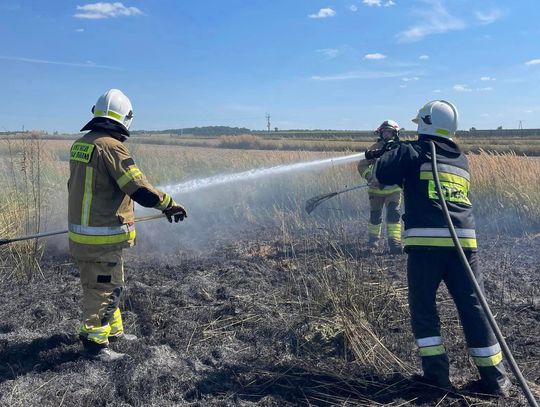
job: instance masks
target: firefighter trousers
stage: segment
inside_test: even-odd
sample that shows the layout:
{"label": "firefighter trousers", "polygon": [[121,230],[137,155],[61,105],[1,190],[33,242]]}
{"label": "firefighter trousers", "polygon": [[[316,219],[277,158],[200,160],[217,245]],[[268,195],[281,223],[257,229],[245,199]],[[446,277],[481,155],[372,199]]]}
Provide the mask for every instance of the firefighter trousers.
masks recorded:
{"label": "firefighter trousers", "polygon": [[376,194],[369,192],[370,216],[368,227],[369,243],[377,245],[380,238],[382,225],[382,215],[385,204],[386,206],[386,223],[388,243],[391,249],[401,248],[401,231],[400,214],[401,190],[387,195]]}
{"label": "firefighter trousers", "polygon": [[[466,271],[460,262],[457,252],[453,250],[419,249],[409,252],[407,265],[409,296],[412,329],[417,343],[425,377],[444,385],[449,384],[449,363],[440,332],[440,322],[436,307],[436,293],[441,281],[444,281],[455,304],[462,324],[470,355],[478,369],[482,380],[487,387],[495,390],[504,387],[508,379],[502,361],[501,349],[475,293]],[[478,269],[476,252],[466,252],[467,258],[483,292],[483,282],[481,274]]]}
{"label": "firefighter trousers", "polygon": [[82,323],[79,333],[85,347],[94,350],[108,346],[108,338],[122,335],[123,327],[119,304],[124,286],[124,273],[122,251],[118,250],[106,254],[94,260],[75,260],[79,269],[82,289]]}

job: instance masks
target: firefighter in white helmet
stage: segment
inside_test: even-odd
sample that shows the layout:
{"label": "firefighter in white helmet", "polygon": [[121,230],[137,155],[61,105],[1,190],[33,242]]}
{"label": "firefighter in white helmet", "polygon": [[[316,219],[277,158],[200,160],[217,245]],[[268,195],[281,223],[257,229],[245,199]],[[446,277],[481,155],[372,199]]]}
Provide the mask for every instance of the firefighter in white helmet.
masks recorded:
{"label": "firefighter in white helmet", "polygon": [[113,361],[126,355],[109,350],[109,343],[115,340],[135,340],[136,336],[124,334],[119,303],[124,284],[124,275],[122,249],[135,245],[134,201],[145,207],[154,208],[164,213],[170,222],[182,220],[187,216],[186,210],[175,202],[169,195],[156,189],[150,184],[137,166],[123,142],[130,136],[129,128],[134,117],[131,102],[120,90],[110,89],[100,97],[92,109],[93,117],[80,131],[88,131],[72,145],[70,152],[70,175],[68,183],[68,221],[70,253],[79,267],[82,289],[82,323],[79,332],[86,356],[105,361]]}
{"label": "firefighter in white helmet", "polygon": [[398,184],[404,187],[405,212],[403,217],[405,226],[404,237],[405,250],[408,254],[407,270],[408,274],[409,304],[412,327],[422,362],[423,376],[418,378],[421,382],[445,388],[451,387],[449,376],[449,362],[440,332],[440,323],[436,306],[436,295],[439,285],[443,280],[457,308],[471,356],[480,374],[480,380],[471,386],[475,390],[496,395],[507,395],[510,384],[504,367],[501,349],[476,295],[465,268],[461,263],[441,209],[432,171],[430,142],[434,142],[441,188],[461,245],[478,282],[483,290],[483,278],[478,266],[475,224],[469,192],[471,178],[467,158],[452,138],[458,127],[458,112],[454,105],[444,100],[435,100],[424,105],[412,121],[417,124],[418,140],[400,143],[393,149],[387,151],[383,149],[367,151],[366,157],[379,157],[374,170],[377,179],[386,184]]}
{"label": "firefighter in white helmet", "polygon": [[[368,193],[370,209],[370,213],[368,225],[368,246],[371,251],[376,251],[379,247],[382,225],[383,210],[386,206],[386,230],[389,248],[391,254],[397,254],[402,253],[400,212],[401,194],[401,187],[397,185],[382,185],[376,178],[373,173],[373,169],[376,159],[362,160],[358,163],[358,171],[367,181],[369,186]],[[399,124],[392,120],[385,120],[375,131],[375,135],[378,136],[376,143],[369,148],[369,150],[381,149],[389,143],[394,143],[399,141]]]}

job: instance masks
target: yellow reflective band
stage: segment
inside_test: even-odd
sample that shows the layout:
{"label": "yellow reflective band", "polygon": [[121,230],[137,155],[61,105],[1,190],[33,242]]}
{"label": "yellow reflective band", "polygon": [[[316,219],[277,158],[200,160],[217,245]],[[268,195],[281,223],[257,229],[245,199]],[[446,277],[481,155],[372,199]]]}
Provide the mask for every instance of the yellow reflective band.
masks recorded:
{"label": "yellow reflective band", "polygon": [[120,243],[131,240],[135,239],[136,235],[136,231],[134,230],[127,233],[120,234],[114,235],[97,236],[93,235],[83,235],[72,232],[68,232],[68,236],[70,240],[77,243],[93,245],[112,244]]}
{"label": "yellow reflective band", "polygon": [[503,357],[502,352],[500,352],[492,356],[486,357],[473,357],[474,362],[477,366],[482,367],[486,367],[495,366],[502,362]]}
{"label": "yellow reflective band", "polygon": [[431,346],[419,348],[419,354],[421,357],[432,356],[441,355],[446,353],[443,345],[437,345],[435,346]]}
{"label": "yellow reflective band", "polygon": [[164,197],[162,201],[157,205],[153,208],[160,210],[163,210],[167,208],[171,202],[172,200],[171,196],[167,194],[164,194]]}
{"label": "yellow reflective band", "polygon": [[[448,182],[460,185],[466,188],[468,192],[470,186],[470,181],[465,178],[458,175],[453,174],[444,172],[439,172],[439,178],[441,182]],[[433,175],[431,171],[420,171],[420,180],[434,180]]]}
{"label": "yellow reflective band", "polygon": [[393,224],[395,223],[388,223],[387,226],[387,231],[388,237],[399,239],[400,239],[401,235],[401,224],[399,223]]}
{"label": "yellow reflective band", "polygon": [[109,110],[106,112],[99,110],[95,110],[94,115],[94,117],[110,117],[120,120],[122,119],[122,115],[119,114],[113,111]]}
{"label": "yellow reflective band", "polygon": [[373,187],[368,188],[368,193],[371,194],[381,196],[386,196],[392,194],[396,192],[400,192],[402,189],[398,186],[395,187],[386,189],[373,188]]}
{"label": "yellow reflective band", "polygon": [[373,236],[378,237],[380,236],[381,230],[381,224],[376,225],[369,223],[368,224],[368,233]]}
{"label": "yellow reflective band", "polygon": [[[406,237],[404,240],[406,246],[422,246],[445,247],[454,247],[454,244],[452,238],[430,237]],[[476,239],[470,238],[459,238],[459,241],[462,247],[464,248],[477,249],[477,243]]]}
{"label": "yellow reflective band", "polygon": [[77,142],[72,145],[70,152],[70,161],[77,161],[87,163],[90,161],[95,145],[81,142]]}
{"label": "yellow reflective band", "polygon": [[438,128],[438,129],[434,130],[436,131],[436,133],[447,136],[448,135],[451,133],[447,130]]}
{"label": "yellow reflective band", "polygon": [[93,178],[93,168],[87,165],[86,169],[84,189],[83,199],[82,202],[82,206],[81,225],[88,226],[89,222],[91,204],[93,195],[93,186],[92,182]]}
{"label": "yellow reflective band", "polygon": [[111,328],[107,323],[107,325],[98,327],[90,327],[86,325],[82,325],[80,328],[80,332],[83,333],[86,338],[91,341],[100,344],[107,343]]}
{"label": "yellow reflective band", "polygon": [[126,172],[119,178],[116,181],[119,187],[122,188],[128,183],[133,180],[137,177],[142,175],[142,172],[135,166]]}
{"label": "yellow reflective band", "polygon": [[113,315],[109,323],[111,330],[109,336],[120,335],[123,331],[123,325],[120,310],[118,307],[113,314]]}

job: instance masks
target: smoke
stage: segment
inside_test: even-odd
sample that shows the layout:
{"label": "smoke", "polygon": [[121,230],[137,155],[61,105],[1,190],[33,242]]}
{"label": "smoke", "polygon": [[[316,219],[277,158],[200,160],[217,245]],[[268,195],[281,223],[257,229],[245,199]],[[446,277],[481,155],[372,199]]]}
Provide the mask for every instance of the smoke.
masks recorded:
{"label": "smoke", "polygon": [[[311,215],[306,214],[304,208],[306,200],[316,195],[358,184],[361,180],[354,166],[358,161],[364,159],[364,153],[255,169],[229,174],[221,174],[158,187],[169,193],[188,210],[188,218],[178,224],[169,224],[165,218],[137,224],[137,246],[131,252],[138,255],[163,256],[188,250],[200,251],[215,247],[222,243],[234,243],[252,231],[281,233],[285,230],[336,227],[346,218],[354,219],[365,218],[367,200],[363,191],[354,191],[335,198],[321,206]],[[53,212],[48,214],[45,229],[49,230],[66,228],[65,221],[67,194],[61,194]],[[67,235],[61,235],[47,239],[47,252],[67,252]],[[155,210],[136,206],[136,217],[157,214]]]}
{"label": "smoke", "polygon": [[[306,200],[314,196],[360,183],[360,178],[354,167],[343,165],[363,159],[363,153],[336,158],[284,165],[204,178],[167,186],[160,188],[171,193],[176,201],[187,208],[188,218],[178,224],[170,224],[164,219],[137,225],[139,239],[136,253],[167,254],[177,253],[187,250],[209,250],[221,243],[233,243],[244,237],[247,232],[267,233],[271,231],[273,235],[296,229],[311,230],[315,228],[332,227],[348,218],[357,220],[361,217],[365,217],[367,201],[364,191],[353,191],[338,197],[321,206],[311,215],[306,214],[304,208]],[[137,211],[140,216],[151,212]]]}

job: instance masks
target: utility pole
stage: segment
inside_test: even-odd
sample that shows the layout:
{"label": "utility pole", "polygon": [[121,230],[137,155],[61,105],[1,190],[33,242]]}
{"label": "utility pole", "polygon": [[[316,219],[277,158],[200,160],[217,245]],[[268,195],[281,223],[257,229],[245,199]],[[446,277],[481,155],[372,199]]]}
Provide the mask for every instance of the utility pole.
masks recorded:
{"label": "utility pole", "polygon": [[519,130],[523,130],[523,120],[519,120],[518,130],[519,128]]}
{"label": "utility pole", "polygon": [[267,121],[267,125],[268,133],[270,133],[271,125],[270,118],[271,118],[270,114],[267,113],[266,116]]}

